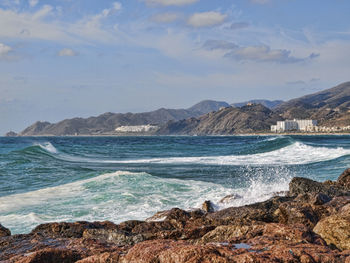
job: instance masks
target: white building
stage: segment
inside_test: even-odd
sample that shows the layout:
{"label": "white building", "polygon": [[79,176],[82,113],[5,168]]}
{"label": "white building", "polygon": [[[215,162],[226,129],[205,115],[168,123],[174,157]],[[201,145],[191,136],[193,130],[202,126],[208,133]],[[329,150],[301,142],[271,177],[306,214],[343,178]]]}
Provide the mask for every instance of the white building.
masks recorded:
{"label": "white building", "polygon": [[139,125],[137,126],[122,126],[115,129],[116,132],[125,133],[139,133],[150,132],[158,130],[159,128],[158,126],[150,125]]}
{"label": "white building", "polygon": [[274,132],[296,131],[313,131],[317,125],[317,121],[315,120],[297,120],[296,119],[292,120],[278,121],[276,125],[272,125],[271,127],[271,131]]}

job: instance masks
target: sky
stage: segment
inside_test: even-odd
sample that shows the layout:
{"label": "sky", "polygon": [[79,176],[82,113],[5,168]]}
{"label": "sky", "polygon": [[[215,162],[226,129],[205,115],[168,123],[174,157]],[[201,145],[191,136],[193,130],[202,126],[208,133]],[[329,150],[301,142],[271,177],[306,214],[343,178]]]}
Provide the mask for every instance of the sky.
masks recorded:
{"label": "sky", "polygon": [[95,116],[105,112],[142,112],[162,108],[187,108],[204,99],[220,100],[230,103],[256,99],[281,99],[286,100],[335,86],[350,79],[350,1],[346,0],[128,0],[113,1],[96,0],[0,0],[0,135],[11,130],[18,132],[37,120],[55,122],[66,118]]}

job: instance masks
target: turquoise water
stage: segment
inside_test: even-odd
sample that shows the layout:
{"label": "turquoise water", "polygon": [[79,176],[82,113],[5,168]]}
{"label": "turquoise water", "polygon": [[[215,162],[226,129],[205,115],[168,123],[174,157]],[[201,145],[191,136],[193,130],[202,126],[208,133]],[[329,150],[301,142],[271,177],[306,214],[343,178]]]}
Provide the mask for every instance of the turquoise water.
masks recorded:
{"label": "turquoise water", "polygon": [[[290,179],[295,176],[302,176],[321,181],[328,179],[336,179],[343,170],[350,166],[350,136],[229,136],[187,137],[34,137],[12,138],[0,137],[0,223],[11,229],[13,233],[26,233],[38,224],[52,221],[103,220],[110,220],[116,223],[131,219],[145,219],[158,211],[176,207],[185,209],[198,208],[206,200],[212,200],[219,209],[229,206],[237,206],[265,200],[277,192],[287,190]],[[235,194],[240,197],[227,203],[221,204],[218,200],[229,194]]]}

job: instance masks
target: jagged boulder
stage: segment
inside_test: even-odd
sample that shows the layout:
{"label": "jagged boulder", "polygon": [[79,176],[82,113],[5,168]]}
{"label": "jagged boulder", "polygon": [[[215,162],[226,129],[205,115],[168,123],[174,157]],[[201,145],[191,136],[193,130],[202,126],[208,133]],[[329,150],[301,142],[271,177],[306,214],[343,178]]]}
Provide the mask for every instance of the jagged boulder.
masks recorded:
{"label": "jagged boulder", "polygon": [[328,245],[333,245],[342,250],[350,250],[350,217],[337,214],[321,219],[314,228],[313,231],[318,234],[326,241]]}
{"label": "jagged boulder", "polygon": [[11,236],[11,231],[7,228],[5,227],[0,224],[0,237]]}
{"label": "jagged boulder", "polygon": [[206,212],[210,213],[215,211],[214,205],[210,200],[206,200],[202,205],[202,210],[204,210]]}
{"label": "jagged boulder", "polygon": [[42,224],[33,229],[31,233],[32,234],[40,233],[42,235],[58,238],[82,238],[83,234],[86,229],[98,229],[102,228],[107,229],[114,229],[117,227],[114,223],[106,221],[104,222],[93,222],[93,223],[81,221],[81,222],[68,223],[64,222],[60,223],[52,223]]}
{"label": "jagged boulder", "polygon": [[74,251],[66,249],[46,248],[48,249],[43,249],[29,254],[19,258],[15,258],[12,262],[23,263],[45,263],[52,262],[69,263],[73,263],[80,259],[82,259],[81,258],[80,254]]}
{"label": "jagged boulder", "polygon": [[289,185],[289,195],[291,196],[295,196],[312,193],[315,194],[321,193],[331,197],[346,195],[350,195],[350,192],[349,192],[342,188],[328,184],[324,184],[307,178],[298,177],[294,177],[291,181]]}
{"label": "jagged boulder", "polygon": [[350,189],[350,168],[347,169],[341,174],[337,180],[337,184],[345,188],[346,189]]}

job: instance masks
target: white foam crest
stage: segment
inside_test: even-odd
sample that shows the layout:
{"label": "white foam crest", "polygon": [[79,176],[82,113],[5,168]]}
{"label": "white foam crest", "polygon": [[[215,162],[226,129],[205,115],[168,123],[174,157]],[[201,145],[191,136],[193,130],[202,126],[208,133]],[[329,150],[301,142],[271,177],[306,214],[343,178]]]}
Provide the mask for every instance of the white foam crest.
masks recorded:
{"label": "white foam crest", "polygon": [[[276,170],[270,174],[274,177],[270,181],[261,170],[261,178],[252,178],[248,187],[244,189],[234,189],[213,183],[200,181],[163,178],[152,176],[146,173],[136,173],[121,171],[104,174],[91,178],[75,182],[25,193],[2,197],[0,199],[0,222],[15,233],[27,232],[37,225],[42,223],[56,221],[74,221],[85,220],[89,221],[102,220],[109,220],[117,223],[127,220],[136,219],[140,220],[145,219],[160,211],[176,207],[184,209],[199,208],[205,200],[211,200],[220,209],[230,206],[238,206],[265,200],[272,196],[276,192],[288,190],[289,177],[284,175],[286,171]],[[222,198],[231,194],[237,194],[243,197],[224,204],[218,203]]]}
{"label": "white foam crest", "polygon": [[121,161],[111,161],[105,160],[104,163],[146,163],[175,164],[191,164],[195,163],[198,164],[221,165],[281,165],[304,164],[313,163],[331,160],[350,154],[350,149],[345,149],[341,147],[336,148],[318,147],[309,146],[299,142],[293,144],[274,151],[262,153],[246,155],[215,156],[195,157],[183,157],[161,158],[144,159]]}
{"label": "white foam crest", "polygon": [[57,149],[49,142],[44,142],[46,143],[42,143],[34,144],[40,147],[44,150],[51,153],[55,154],[58,153]]}
{"label": "white foam crest", "polygon": [[66,184],[52,187],[45,188],[29,192],[24,193],[5,196],[0,198],[0,214],[3,213],[8,212],[12,210],[16,210],[22,207],[37,205],[39,204],[48,202],[51,199],[57,199],[67,197],[72,197],[79,194],[79,192],[83,191],[82,185],[92,182],[96,181],[100,181],[105,179],[122,175],[134,175],[138,174],[125,171],[116,171],[118,172],[103,174],[95,177]]}
{"label": "white foam crest", "polygon": [[[224,196],[232,192],[229,188],[212,183],[196,181],[162,178],[152,176],[146,173],[134,173],[122,171],[113,173],[103,174],[99,176],[75,182],[25,193],[2,197],[0,199],[0,222],[15,233],[28,232],[38,224],[51,221],[108,220],[119,222],[131,219],[144,219],[153,215],[158,211],[169,209],[173,207],[190,208],[198,207],[208,198],[217,203]],[[23,219],[28,220],[28,224],[23,225]],[[36,219],[32,213],[39,215]]]}

